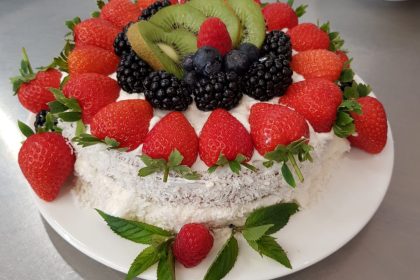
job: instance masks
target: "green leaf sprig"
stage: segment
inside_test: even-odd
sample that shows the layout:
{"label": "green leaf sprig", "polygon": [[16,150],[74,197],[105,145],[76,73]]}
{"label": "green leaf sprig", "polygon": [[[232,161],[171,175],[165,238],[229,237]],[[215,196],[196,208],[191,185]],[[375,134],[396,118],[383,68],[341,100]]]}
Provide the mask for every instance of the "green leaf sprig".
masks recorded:
{"label": "green leaf sprig", "polygon": [[[308,6],[309,5],[302,5],[298,6],[295,10],[296,15],[299,17],[303,16],[306,12],[306,10]],[[293,8],[294,2],[294,0],[288,0],[287,3],[289,6]],[[279,2],[281,1],[276,1]]]}
{"label": "green leaf sprig", "polygon": [[172,171],[179,175],[183,178],[190,180],[198,180],[201,176],[195,171],[193,171],[190,167],[181,164],[184,158],[184,156],[176,149],[174,149],[169,156],[168,160],[162,159],[154,159],[144,154],[140,156],[141,159],[146,166],[140,169],[138,173],[139,177],[145,177],[154,173],[163,172],[163,182],[167,182],[169,175],[170,171]]}
{"label": "green leaf sprig", "polygon": [[275,162],[281,164],[281,173],[287,183],[292,187],[296,187],[296,182],[294,178],[293,174],[288,165],[289,162],[292,167],[300,182],[304,181],[303,175],[297,163],[295,156],[297,156],[300,162],[308,161],[312,162],[313,161],[312,157],[310,153],[313,151],[313,147],[307,143],[309,139],[303,138],[293,142],[286,146],[284,145],[278,145],[274,151],[266,153],[264,157],[268,160],[263,163],[264,167],[271,168]]}
{"label": "green leaf sprig", "polygon": [[72,138],[72,141],[79,145],[83,147],[87,147],[98,144],[104,144],[108,146],[108,150],[114,150],[116,149],[122,151],[127,151],[127,148],[120,147],[120,143],[116,140],[114,138],[106,137],[104,139],[100,139],[90,134],[89,134],[82,132],[78,136],[76,132],[76,136]]}
{"label": "green leaf sprig", "polygon": [[330,22],[326,22],[320,26],[320,29],[327,33],[329,37],[330,41],[330,43],[329,50],[334,52],[340,50],[346,52],[348,52],[346,50],[342,49],[343,46],[345,41],[343,40],[338,32],[332,32],[330,28]]}
{"label": "green leaf sprig", "polygon": [[287,256],[286,252],[282,248],[271,235],[277,232],[287,224],[291,216],[299,210],[299,206],[295,203],[281,203],[270,206],[257,209],[248,216],[244,226],[240,227],[231,225],[232,233],[220,251],[205,275],[204,280],[219,280],[226,276],[234,266],[239,253],[238,242],[234,235],[240,233],[245,239],[251,248],[252,248],[262,256],[268,257],[278,262],[288,268],[292,268],[290,261]]}
{"label": "green leaf sprig", "polygon": [[142,244],[151,245],[139,253],[132,263],[125,279],[130,280],[134,278],[145,271],[153,265],[158,263],[157,276],[157,280],[175,280],[175,261],[172,250],[172,244],[175,237],[175,233],[163,229],[152,225],[136,221],[127,220],[109,215],[100,210],[96,209],[99,214],[105,221],[114,233],[133,242]]}
{"label": "green leaf sprig", "polygon": [[234,173],[239,175],[242,166],[254,172],[258,169],[254,166],[246,162],[247,158],[243,155],[242,154],[238,154],[236,158],[234,160],[230,161],[222,154],[221,153],[215,165],[211,166],[208,170],[209,174],[214,172],[220,167],[222,167],[228,165],[231,171]]}

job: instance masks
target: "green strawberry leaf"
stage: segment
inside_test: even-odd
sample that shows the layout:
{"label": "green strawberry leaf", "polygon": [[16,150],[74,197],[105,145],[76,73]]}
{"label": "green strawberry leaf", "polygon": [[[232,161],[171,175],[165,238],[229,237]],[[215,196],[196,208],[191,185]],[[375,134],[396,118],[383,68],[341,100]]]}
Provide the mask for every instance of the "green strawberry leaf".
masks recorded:
{"label": "green strawberry leaf", "polygon": [[54,114],[64,112],[69,108],[58,101],[57,100],[48,103],[50,113]]}
{"label": "green strawberry leaf", "polygon": [[120,147],[120,143],[116,140],[112,138],[106,136],[103,140],[96,137],[92,135],[85,133],[79,133],[81,134],[75,136],[75,137],[71,140],[77,144],[83,146],[81,147],[86,147],[98,144],[104,144],[108,146],[108,150],[117,149],[121,151],[125,151],[128,149],[124,147]]}
{"label": "green strawberry leaf", "polygon": [[239,252],[238,243],[233,234],[232,234],[223,247],[219,252],[218,255],[208,270],[203,280],[219,280],[225,277],[230,271],[233,267],[236,261]]}
{"label": "green strawberry leaf", "polygon": [[99,18],[100,16],[100,11],[95,11],[91,13],[91,17],[94,18]]}
{"label": "green strawberry leaf", "polygon": [[292,267],[286,253],[285,252],[282,248],[275,240],[273,237],[265,235],[261,237],[258,241],[256,241],[258,247],[258,251],[259,253],[268,257],[278,262],[286,267],[291,269]]}
{"label": "green strawberry leaf", "polygon": [[370,86],[368,85],[362,84],[358,84],[357,87],[357,89],[359,97],[365,97],[370,94],[372,90]]}
{"label": "green strawberry leaf", "polygon": [[161,256],[158,263],[157,274],[157,279],[160,280],[175,280],[175,260],[171,246],[171,244],[168,244],[162,252]]}
{"label": "green strawberry leaf", "polygon": [[21,132],[25,137],[29,137],[34,134],[36,133],[29,127],[29,126],[24,123],[20,121],[18,121],[18,126]]}
{"label": "green strawberry leaf", "polygon": [[[22,58],[19,71],[20,75],[19,76],[11,77],[10,80],[12,84],[14,95],[16,95],[17,94],[19,89],[22,84],[27,83],[34,79],[35,79],[36,75],[34,72],[29,60],[27,53],[25,48],[22,48]],[[48,69],[47,67],[45,70]]]}
{"label": "green strawberry leaf", "polygon": [[86,130],[86,127],[82,120],[78,120],[80,121],[77,121],[76,126],[75,136],[78,137],[82,134],[84,134]]}
{"label": "green strawberry leaf", "polygon": [[58,113],[57,116],[59,118],[65,122],[75,122],[81,120],[81,113],[79,112],[61,112],[63,113]]}
{"label": "green strawberry leaf", "polygon": [[290,186],[295,187],[296,187],[296,183],[292,173],[291,171],[286,163],[283,163],[281,169],[282,176],[283,176],[285,180]]}
{"label": "green strawberry leaf", "polygon": [[54,57],[53,62],[47,67],[52,68],[57,68],[61,71],[69,73],[67,72],[69,72],[67,60],[70,53],[74,48],[75,47],[74,43],[67,39],[66,42],[66,43],[63,49],[60,53],[58,57]]}
{"label": "green strawberry leaf", "polygon": [[269,225],[265,225],[259,226],[246,228],[242,230],[242,234],[247,241],[255,241],[259,240],[262,236],[266,234],[268,230],[274,226],[273,224],[267,224]]}
{"label": "green strawberry leaf", "polygon": [[166,240],[174,236],[174,233],[155,226],[140,222],[128,220],[109,215],[100,210],[96,209],[96,210],[106,222],[113,232],[124,238],[132,241],[137,243],[146,244],[153,244],[156,238],[162,237]]}
{"label": "green strawberry leaf", "polygon": [[252,212],[248,217],[243,228],[247,229],[262,226],[272,225],[266,232],[265,234],[269,235],[276,232],[285,226],[288,222],[291,216],[297,212],[299,208],[298,204],[294,203],[280,203],[274,205],[257,209]]}
{"label": "green strawberry leaf", "polygon": [[170,154],[170,155],[168,159],[168,165],[169,167],[173,167],[181,165],[182,162],[184,158],[180,152],[176,149]]}
{"label": "green strawberry leaf", "polygon": [[306,12],[306,10],[308,6],[309,5],[302,5],[298,6],[295,10],[295,12],[298,17],[302,17]]}
{"label": "green strawberry leaf", "polygon": [[207,173],[212,173],[216,171],[219,167],[223,167],[226,165],[228,165],[231,171],[236,174],[239,175],[242,166],[254,172],[258,171],[258,169],[254,166],[246,162],[247,158],[243,155],[242,154],[238,154],[234,160],[229,160],[222,154],[220,154],[218,160],[215,165],[211,166],[207,171],[209,172]]}
{"label": "green strawberry leaf", "polygon": [[234,160],[235,161],[229,161],[229,166],[231,171],[234,173],[239,175],[239,174],[241,170],[241,166],[239,162],[238,164],[238,162]]}
{"label": "green strawberry leaf", "polygon": [[339,81],[342,83],[348,83],[353,81],[354,77],[355,74],[351,68],[343,68],[343,69],[340,76]]}
{"label": "green strawberry leaf", "polygon": [[100,10],[105,6],[105,2],[102,0],[97,0],[97,5]]}
{"label": "green strawberry leaf", "polygon": [[153,265],[158,262],[160,258],[158,249],[154,246],[149,246],[140,253],[132,263],[128,272],[125,279],[130,280],[136,278],[137,276],[145,271]]}
{"label": "green strawberry leaf", "polygon": [[338,50],[342,50],[342,48],[344,44],[344,40],[341,38],[339,33],[337,32],[331,32],[330,24],[328,21],[320,26],[320,29],[327,33],[328,34],[330,39],[330,43],[329,50],[334,52]]}
{"label": "green strawberry leaf", "polygon": [[74,27],[78,24],[82,22],[81,21],[80,17],[76,17],[71,20],[65,21],[65,25],[72,31],[74,31]]}

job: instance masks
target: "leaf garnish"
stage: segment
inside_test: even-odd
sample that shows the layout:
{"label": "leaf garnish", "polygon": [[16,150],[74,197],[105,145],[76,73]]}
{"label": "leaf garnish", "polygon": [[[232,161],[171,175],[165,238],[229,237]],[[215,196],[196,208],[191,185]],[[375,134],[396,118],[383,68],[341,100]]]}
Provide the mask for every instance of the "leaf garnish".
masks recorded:
{"label": "leaf garnish", "polygon": [[293,142],[286,146],[282,145],[278,145],[274,151],[266,153],[264,157],[269,161],[264,162],[263,165],[268,168],[271,168],[274,164],[276,162],[281,164],[281,173],[285,180],[290,186],[295,187],[296,183],[293,174],[289,168],[288,163],[290,163],[294,171],[300,182],[304,181],[303,175],[296,161],[295,156],[297,156],[300,162],[308,161],[312,162],[312,158],[311,153],[313,151],[313,147],[308,144],[308,139],[304,138]]}
{"label": "leaf garnish", "polygon": [[56,119],[60,119],[65,122],[75,122],[81,120],[82,115],[82,111],[80,106],[78,102],[75,98],[67,98],[60,89],[50,88],[50,91],[54,96],[56,100],[48,103],[49,109],[50,107],[50,112]]}
{"label": "leaf garnish", "polygon": [[[306,7],[307,9],[308,5],[302,5],[298,6],[295,10],[296,15],[299,17],[303,16],[306,12]],[[291,8],[293,8],[294,2],[294,0],[288,0],[287,3]],[[279,2],[278,0],[277,2]]]}
{"label": "leaf garnish", "polygon": [[222,154],[220,154],[218,160],[215,165],[211,166],[208,170],[209,173],[212,173],[216,171],[219,167],[224,167],[222,166],[228,165],[231,171],[234,173],[239,175],[242,166],[254,172],[258,171],[258,169],[254,166],[246,162],[247,158],[243,155],[242,154],[238,154],[234,160],[230,161]]}
{"label": "leaf garnish", "polygon": [[30,127],[24,123],[20,121],[18,121],[18,126],[21,132],[25,137],[29,137],[34,134],[36,133],[33,131],[31,127]]}
{"label": "leaf garnish", "polygon": [[169,156],[168,161],[164,159],[154,159],[144,154],[140,156],[141,159],[146,166],[140,169],[138,173],[139,177],[145,177],[150,175],[154,173],[163,172],[163,182],[167,182],[169,175],[170,171],[174,171],[173,172],[188,180],[198,180],[201,176],[195,171],[193,171],[190,167],[181,164],[184,158],[182,154],[176,149],[174,149]]}
{"label": "leaf garnish", "polygon": [[330,27],[330,22],[326,22],[320,26],[320,29],[327,33],[329,35],[330,43],[329,50],[334,52],[338,50],[340,50],[345,52],[347,51],[342,49],[345,41],[341,38],[339,33],[337,32],[331,32]]}
{"label": "leaf garnish", "polygon": [[136,278],[137,276],[145,271],[153,265],[158,262],[160,258],[158,249],[154,246],[149,246],[140,253],[132,263],[128,272],[125,279],[130,280]]}
{"label": "leaf garnish", "polygon": [[169,243],[164,248],[161,253],[161,255],[158,263],[157,272],[157,279],[160,280],[175,280],[175,260],[170,242],[166,242]]}
{"label": "leaf garnish", "polygon": [[274,237],[265,235],[260,239],[256,241],[256,243],[258,247],[258,251],[259,253],[268,257],[278,262],[286,267],[291,269],[292,267],[286,253],[282,248],[276,241]]}
{"label": "leaf garnish", "polygon": [[273,224],[267,224],[269,225],[264,225],[252,227],[245,227],[242,231],[242,233],[244,237],[247,241],[258,241],[262,236],[266,234],[268,230],[274,226]]}
{"label": "leaf garnish", "polygon": [[67,39],[65,45],[63,49],[57,57],[54,57],[53,62],[47,67],[52,68],[57,68],[61,71],[69,73],[67,72],[69,72],[67,60],[70,53],[74,48],[75,46],[73,42],[71,40]]}
{"label": "leaf garnish", "polygon": [[103,138],[105,139],[100,139],[90,134],[85,133],[81,133],[81,134],[72,138],[72,141],[83,147],[86,147],[98,144],[104,144],[108,146],[107,150],[114,150],[116,149],[122,151],[127,151],[127,148],[120,147],[120,143],[116,140],[112,138],[108,137]]}
{"label": "leaf garnish", "polygon": [[232,232],[230,237],[219,252],[216,258],[208,270],[203,280],[219,280],[225,277],[230,271],[233,267],[236,261],[239,252],[238,243]]}

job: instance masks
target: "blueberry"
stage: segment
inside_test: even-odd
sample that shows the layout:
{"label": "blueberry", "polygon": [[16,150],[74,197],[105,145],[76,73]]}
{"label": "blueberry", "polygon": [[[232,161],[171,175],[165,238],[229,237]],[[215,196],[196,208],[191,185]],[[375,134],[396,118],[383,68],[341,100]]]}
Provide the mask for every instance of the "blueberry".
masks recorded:
{"label": "blueberry", "polygon": [[222,57],[220,53],[217,49],[211,47],[205,46],[197,50],[193,60],[195,71],[200,74],[207,76],[220,71],[222,67]]}
{"label": "blueberry", "polygon": [[250,64],[251,63],[255,61],[258,60],[260,51],[259,50],[256,46],[251,43],[244,43],[240,45],[238,49],[243,52],[247,54],[248,58],[250,60]]}
{"label": "blueberry", "polygon": [[197,75],[195,71],[190,71],[192,72],[187,72],[184,77],[184,81],[189,85],[191,86],[195,84],[197,81]]}
{"label": "blueberry", "polygon": [[184,57],[182,64],[183,69],[188,72],[194,70],[194,54],[191,54]]}
{"label": "blueberry", "polygon": [[232,71],[238,74],[242,74],[246,72],[248,69],[250,65],[250,61],[246,53],[242,51],[238,50],[231,50],[225,57],[225,71],[228,72]]}

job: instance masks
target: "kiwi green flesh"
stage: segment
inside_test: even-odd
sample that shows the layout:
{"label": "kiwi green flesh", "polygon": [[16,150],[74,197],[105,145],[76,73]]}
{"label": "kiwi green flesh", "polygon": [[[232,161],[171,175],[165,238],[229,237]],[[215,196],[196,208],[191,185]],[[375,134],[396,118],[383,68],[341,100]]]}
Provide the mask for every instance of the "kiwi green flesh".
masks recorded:
{"label": "kiwi green flesh", "polygon": [[251,43],[260,48],[264,41],[266,32],[265,20],[261,10],[261,7],[252,0],[227,0],[227,2],[240,20],[242,27],[241,43]]}
{"label": "kiwi green flesh", "polygon": [[155,25],[146,21],[142,21],[131,25],[127,31],[127,36],[130,44],[135,52],[155,70],[164,70],[175,75],[179,78],[183,78],[183,70],[179,62],[187,55],[196,51],[197,47],[196,36],[190,32],[183,30],[175,30],[171,32],[167,32]]}
{"label": "kiwi green flesh", "polygon": [[191,0],[185,4],[191,6],[200,11],[207,17],[216,17],[221,19],[225,24],[229,33],[234,47],[238,46],[240,42],[241,36],[241,29],[242,27],[239,19],[234,12],[231,7],[226,4],[224,0],[204,0],[206,1],[198,0]]}
{"label": "kiwi green flesh", "polygon": [[196,9],[190,6],[186,5],[171,5],[160,10],[148,20],[150,22],[160,27],[168,32],[177,29],[184,29],[193,33],[197,34],[202,23],[205,21],[206,17],[203,13]]}

